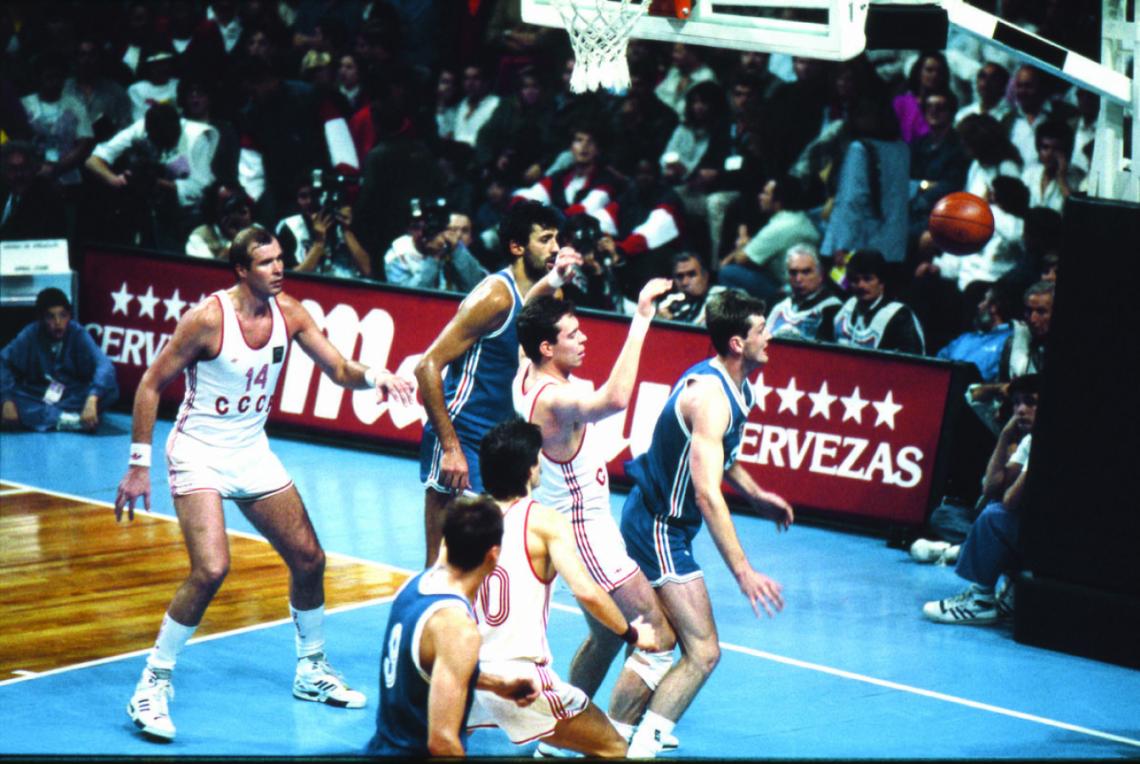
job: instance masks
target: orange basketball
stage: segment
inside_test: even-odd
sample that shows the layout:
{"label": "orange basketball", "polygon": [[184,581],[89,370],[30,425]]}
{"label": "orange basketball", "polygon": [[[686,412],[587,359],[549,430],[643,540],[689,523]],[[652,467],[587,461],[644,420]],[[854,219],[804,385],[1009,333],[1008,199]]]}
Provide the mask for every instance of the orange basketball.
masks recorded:
{"label": "orange basketball", "polygon": [[936,203],[929,217],[928,229],[936,245],[946,253],[957,255],[973,254],[980,251],[992,236],[994,229],[994,217],[988,203],[980,197],[966,192],[954,192],[945,196]]}

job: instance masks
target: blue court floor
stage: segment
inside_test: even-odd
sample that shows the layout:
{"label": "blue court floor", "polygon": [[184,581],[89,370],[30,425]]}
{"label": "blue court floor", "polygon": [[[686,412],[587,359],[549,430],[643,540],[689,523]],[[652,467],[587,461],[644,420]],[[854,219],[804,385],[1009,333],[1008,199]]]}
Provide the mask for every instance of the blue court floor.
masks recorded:
{"label": "blue court floor", "polygon": [[[778,617],[756,619],[703,530],[694,550],[706,573],[723,647],[722,661],[678,726],[679,757],[762,759],[1095,759],[1140,757],[1140,672],[1015,643],[1009,623],[992,627],[939,626],[922,619],[922,602],[956,593],[963,585],[950,568],[915,565],[906,553],[888,548],[882,539],[801,524],[778,536],[770,522],[737,515],[736,526],[755,567],[782,583],[787,606]],[[390,605],[382,603],[330,612],[327,627],[329,656],[354,685],[369,693],[369,707],[352,712],[296,701],[290,696],[294,644],[286,602],[281,602],[282,620],[257,628],[195,641],[184,651],[175,674],[176,697],[171,709],[179,737],[169,745],[151,743],[138,736],[123,711],[144,660],[141,653],[0,681],[0,755],[151,756],[349,756],[359,753],[373,732],[380,640]],[[326,550],[413,571],[422,563],[422,493],[413,459],[271,437],[276,452],[292,473]],[[0,434],[0,479],[109,503],[126,464],[130,419],[115,412],[96,434]],[[559,673],[566,674],[570,658],[587,630],[571,596],[562,588],[555,595],[549,631]],[[530,757],[534,745],[516,748],[497,733],[479,732],[470,739],[471,754]],[[163,469],[154,469],[154,513],[173,515]],[[226,508],[232,529],[253,532],[235,507]],[[163,444],[171,422],[159,421],[154,443]],[[598,696],[603,708],[615,670]],[[111,604],[104,617],[113,624],[118,606]],[[154,612],[153,633],[163,613]],[[614,495],[616,513],[624,496]],[[107,524],[115,523],[108,503]]]}

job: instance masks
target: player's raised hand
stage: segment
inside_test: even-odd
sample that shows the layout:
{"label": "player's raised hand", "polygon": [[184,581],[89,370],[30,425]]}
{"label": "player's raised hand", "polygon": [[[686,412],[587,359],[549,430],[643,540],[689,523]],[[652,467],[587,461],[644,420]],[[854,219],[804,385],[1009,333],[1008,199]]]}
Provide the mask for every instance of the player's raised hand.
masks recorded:
{"label": "player's raised hand", "polygon": [[127,510],[129,521],[133,521],[135,501],[141,497],[145,508],[149,513],[151,509],[150,500],[150,490],[149,467],[131,466],[119,484],[114,507],[116,522],[121,521],[124,506]]}
{"label": "player's raised hand", "polygon": [[556,256],[552,272],[563,282],[569,281],[572,277],[575,269],[581,266],[583,262],[582,256],[573,247],[563,246],[559,250]]}
{"label": "player's raised hand", "polygon": [[759,617],[760,613],[757,603],[761,605],[770,617],[775,617],[775,611],[782,610],[784,603],[780,584],[766,576],[753,570],[749,567],[743,574],[738,576],[738,583],[742,592],[749,601],[756,616]]}
{"label": "player's raised hand", "polygon": [[655,301],[660,297],[670,291],[673,286],[673,280],[669,278],[651,278],[643,287],[639,295],[637,307],[637,312],[644,317],[651,318],[656,314],[656,308]]}

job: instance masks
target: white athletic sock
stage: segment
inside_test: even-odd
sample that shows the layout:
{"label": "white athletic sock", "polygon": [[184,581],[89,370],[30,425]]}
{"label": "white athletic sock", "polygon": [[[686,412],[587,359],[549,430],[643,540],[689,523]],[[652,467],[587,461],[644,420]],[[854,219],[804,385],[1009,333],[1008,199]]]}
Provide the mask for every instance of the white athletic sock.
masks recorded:
{"label": "white athletic sock", "polygon": [[654,758],[661,749],[660,737],[672,733],[676,723],[652,711],[647,711],[632,737],[627,755],[630,758]]}
{"label": "white athletic sock", "polygon": [[173,669],[178,655],[196,630],[197,626],[186,626],[177,622],[167,613],[164,617],[154,645],[146,661],[147,667],[153,669]]}
{"label": "white athletic sock", "polygon": [[610,718],[610,721],[614,727],[624,739],[628,742],[630,741],[634,733],[635,729],[634,725],[621,722]]}
{"label": "white athletic sock", "polygon": [[323,652],[325,641],[323,630],[324,606],[322,605],[310,610],[297,610],[290,604],[290,610],[295,629],[295,642],[298,659],[317,653]]}

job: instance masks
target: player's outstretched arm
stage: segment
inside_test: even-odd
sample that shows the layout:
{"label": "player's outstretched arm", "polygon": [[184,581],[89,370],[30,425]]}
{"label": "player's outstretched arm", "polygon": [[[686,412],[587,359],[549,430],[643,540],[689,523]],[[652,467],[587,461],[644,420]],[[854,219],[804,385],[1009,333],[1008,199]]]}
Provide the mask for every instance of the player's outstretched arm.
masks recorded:
{"label": "player's outstretched arm", "polygon": [[199,358],[213,356],[219,349],[222,313],[216,299],[209,299],[189,310],[179,321],[171,338],[143,375],[135,394],[132,419],[132,445],[128,470],[118,486],[115,504],[116,522],[120,521],[125,506],[129,519],[133,521],[135,501],[141,498],[146,511],[150,510],[150,483],[151,443],[161,392],[173,379]]}
{"label": "player's outstretched arm", "polygon": [[640,616],[632,623],[628,622],[615,602],[590,576],[581,559],[574,541],[573,532],[567,519],[550,508],[539,505],[531,509],[530,525],[544,542],[554,572],[562,576],[568,587],[579,603],[593,617],[619,636],[635,638],[634,645],[649,650],[659,649],[656,645],[656,634],[652,626]]}
{"label": "player's outstretched arm", "polygon": [[452,490],[461,490],[469,486],[468,467],[446,407],[443,390],[443,370],[452,362],[460,357],[482,337],[498,329],[507,317],[513,305],[513,297],[508,287],[498,278],[487,278],[462,301],[456,314],[427,349],[415,367],[415,374],[428,418],[439,440],[443,453],[441,460],[441,483]]}
{"label": "player's outstretched arm", "polygon": [[691,479],[696,501],[720,554],[735,577],[742,592],[749,601],[755,613],[759,615],[758,602],[770,616],[783,607],[779,584],[753,569],[741,545],[721,488],[724,477],[723,437],[732,420],[729,406],[719,383],[709,378],[695,381],[682,395],[681,410],[691,429],[690,460]]}
{"label": "player's outstretched arm", "polygon": [[394,399],[405,405],[410,405],[414,399],[414,385],[411,381],[383,369],[374,369],[343,357],[322,332],[306,309],[292,297],[282,293],[278,298],[278,304],[282,311],[292,334],[291,339],[295,339],[304,352],[312,358],[325,374],[337,384],[348,389],[363,389],[376,388],[379,393]]}
{"label": "player's outstretched arm", "polygon": [[461,728],[465,721],[466,697],[471,676],[476,669],[481,641],[476,626],[462,609],[449,607],[439,610],[429,618],[420,641],[420,665],[431,665],[431,674],[428,702],[428,750],[432,756],[464,756],[465,752],[461,742]]}

